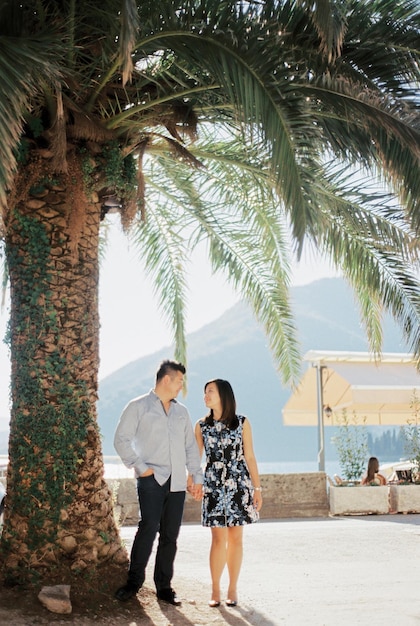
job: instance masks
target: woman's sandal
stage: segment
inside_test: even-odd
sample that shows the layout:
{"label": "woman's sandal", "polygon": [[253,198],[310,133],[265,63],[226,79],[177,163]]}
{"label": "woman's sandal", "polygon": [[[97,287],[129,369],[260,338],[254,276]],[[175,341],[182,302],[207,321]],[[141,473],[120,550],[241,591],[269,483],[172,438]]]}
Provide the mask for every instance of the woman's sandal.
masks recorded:
{"label": "woman's sandal", "polygon": [[227,599],[226,602],[226,606],[231,607],[236,607],[237,605],[237,601],[235,600]]}
{"label": "woman's sandal", "polygon": [[210,600],[208,603],[209,607],[214,608],[216,608],[220,606],[220,601],[214,600]]}

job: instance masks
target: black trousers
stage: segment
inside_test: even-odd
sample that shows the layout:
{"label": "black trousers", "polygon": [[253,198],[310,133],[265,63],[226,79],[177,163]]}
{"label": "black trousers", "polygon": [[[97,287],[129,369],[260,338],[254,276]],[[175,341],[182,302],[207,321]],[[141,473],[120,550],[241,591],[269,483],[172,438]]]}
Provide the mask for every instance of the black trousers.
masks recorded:
{"label": "black trousers", "polygon": [[177,549],[177,541],[182,520],[185,498],[185,491],[175,492],[170,492],[170,479],[162,486],[158,484],[153,475],[137,478],[137,487],[140,510],[140,519],[131,552],[130,564],[127,582],[140,588],[145,580],[145,570],[152,551],[154,541],[159,531],[159,539],[155,561],[154,580],[157,591],[171,587],[171,581],[173,576],[174,562]]}

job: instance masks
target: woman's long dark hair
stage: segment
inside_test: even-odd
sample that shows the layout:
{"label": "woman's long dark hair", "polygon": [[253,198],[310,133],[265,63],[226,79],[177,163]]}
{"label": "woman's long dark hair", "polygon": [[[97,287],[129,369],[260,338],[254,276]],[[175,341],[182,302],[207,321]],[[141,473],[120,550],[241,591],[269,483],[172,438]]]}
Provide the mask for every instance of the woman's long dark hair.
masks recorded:
{"label": "woman's long dark hair", "polygon": [[366,481],[368,482],[372,481],[375,477],[375,474],[378,473],[379,469],[379,462],[377,458],[375,457],[370,457],[368,462],[367,473]]}
{"label": "woman's long dark hair", "polygon": [[[225,424],[228,428],[233,429],[237,428],[239,422],[236,413],[236,402],[233,390],[229,382],[222,379],[212,379],[207,382],[204,387],[204,391],[206,391],[207,386],[212,383],[216,385],[219,394],[222,407],[222,413],[220,421]],[[213,409],[210,409],[210,413],[205,418],[206,422],[210,424],[214,423]]]}

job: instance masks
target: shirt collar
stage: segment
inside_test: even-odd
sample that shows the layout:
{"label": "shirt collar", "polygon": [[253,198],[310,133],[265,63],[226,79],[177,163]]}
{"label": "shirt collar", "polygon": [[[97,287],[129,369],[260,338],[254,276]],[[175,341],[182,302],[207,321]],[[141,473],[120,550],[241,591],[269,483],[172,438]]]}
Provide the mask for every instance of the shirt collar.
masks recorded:
{"label": "shirt collar", "polygon": [[[154,389],[153,388],[150,390],[150,394],[154,397],[155,401],[157,401],[161,402],[161,400],[157,394],[156,393]],[[170,401],[176,403],[177,403],[177,398],[176,400],[175,398]]]}

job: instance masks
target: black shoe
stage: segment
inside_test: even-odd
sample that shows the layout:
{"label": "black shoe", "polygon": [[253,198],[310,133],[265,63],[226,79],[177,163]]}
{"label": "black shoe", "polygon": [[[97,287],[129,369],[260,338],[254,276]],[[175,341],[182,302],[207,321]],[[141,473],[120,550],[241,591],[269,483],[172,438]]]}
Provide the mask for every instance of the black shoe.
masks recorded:
{"label": "black shoe", "polygon": [[180,606],[181,602],[176,595],[176,593],[173,589],[169,588],[165,588],[157,591],[157,598],[168,603],[176,606]]}
{"label": "black shoe", "polygon": [[125,602],[132,598],[138,593],[139,587],[132,584],[132,583],[128,583],[121,587],[115,592],[114,597],[119,600]]}

